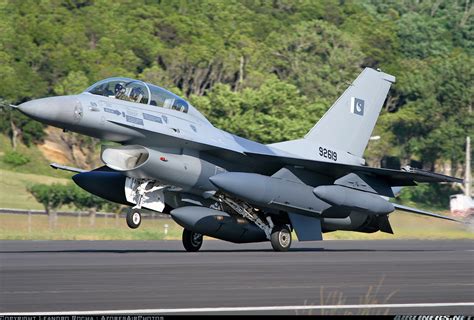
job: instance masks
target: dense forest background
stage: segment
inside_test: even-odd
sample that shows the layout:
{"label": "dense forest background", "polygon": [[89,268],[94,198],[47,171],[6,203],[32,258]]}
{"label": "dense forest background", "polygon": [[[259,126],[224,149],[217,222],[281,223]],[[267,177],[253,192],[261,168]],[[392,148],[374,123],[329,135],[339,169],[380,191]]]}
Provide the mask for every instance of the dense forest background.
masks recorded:
{"label": "dense forest background", "polygon": [[[0,102],[5,105],[16,104],[38,97],[78,93],[96,81],[111,76],[128,76],[158,84],[186,97],[218,127],[239,135],[265,143],[298,138],[305,134],[364,67],[378,68],[397,77],[397,83],[392,87],[374,133],[382,138],[370,142],[365,156],[370,165],[379,166],[383,157],[387,155],[400,158],[403,165],[417,159],[425,168],[455,175],[463,175],[465,139],[474,132],[474,117],[472,111],[474,92],[474,7],[470,0],[384,0],[331,1],[283,0],[208,0],[204,1],[182,0],[0,0]],[[29,145],[41,142],[45,134],[44,127],[15,112],[3,110],[0,116],[0,130],[11,138]],[[86,139],[82,143],[96,144]]]}

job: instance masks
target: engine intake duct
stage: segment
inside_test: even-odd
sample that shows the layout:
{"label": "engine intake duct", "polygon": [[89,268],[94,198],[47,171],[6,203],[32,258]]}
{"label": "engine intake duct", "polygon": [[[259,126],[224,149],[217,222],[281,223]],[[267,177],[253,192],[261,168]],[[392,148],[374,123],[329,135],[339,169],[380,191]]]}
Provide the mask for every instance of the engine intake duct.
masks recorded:
{"label": "engine intake duct", "polygon": [[252,223],[245,219],[232,216],[227,213],[209,208],[196,206],[188,206],[172,210],[171,213],[173,220],[186,229],[212,237],[219,239],[236,243],[245,243],[267,241],[265,232]]}
{"label": "engine intake duct", "polygon": [[146,148],[142,146],[134,145],[128,145],[130,146],[112,147],[105,147],[102,151],[101,157],[103,162],[110,168],[119,171],[131,171],[136,170],[143,166],[146,167],[145,163],[146,164],[150,158],[151,150]]}
{"label": "engine intake duct", "polygon": [[166,148],[150,148],[138,145],[127,145],[125,146],[111,147],[107,146],[103,147],[101,158],[105,165],[113,170],[121,172],[125,175],[132,178],[156,180],[163,184],[180,187],[189,191],[196,187],[201,192],[215,189],[207,177],[216,172],[216,165],[202,159],[196,154],[189,154],[189,150]]}

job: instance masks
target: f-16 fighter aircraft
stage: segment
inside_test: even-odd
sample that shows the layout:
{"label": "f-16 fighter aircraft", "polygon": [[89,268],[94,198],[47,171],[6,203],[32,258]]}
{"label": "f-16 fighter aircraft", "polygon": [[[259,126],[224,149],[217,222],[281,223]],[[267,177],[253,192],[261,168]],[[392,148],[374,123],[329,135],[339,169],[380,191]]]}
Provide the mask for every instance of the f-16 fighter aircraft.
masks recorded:
{"label": "f-16 fighter aircraft", "polygon": [[79,172],[71,178],[82,188],[104,199],[131,206],[126,219],[129,228],[138,228],[141,222],[141,208],[168,213],[184,229],[182,239],[186,251],[200,250],[204,235],[236,243],[270,241],[275,251],[287,251],[291,246],[293,229],[300,241],[322,240],[322,233],[338,230],[346,230],[369,233],[378,231],[393,233],[388,217],[396,209],[449,220],[454,219],[388,202],[394,195],[392,187],[412,186],[419,182],[463,182],[459,179],[416,169],[392,170],[365,166],[363,154],[391,84],[395,82],[395,77],[380,71],[366,68],[304,137],[300,139],[265,145],[242,138],[214,127],[207,119],[186,100],[160,87],[137,80],[125,78],[109,78],[96,83],[78,95],[51,97],[26,102],[17,107],[21,112],[43,123],[115,143],[102,146],[101,158],[105,166],[89,171],[59,166],[54,167]]}

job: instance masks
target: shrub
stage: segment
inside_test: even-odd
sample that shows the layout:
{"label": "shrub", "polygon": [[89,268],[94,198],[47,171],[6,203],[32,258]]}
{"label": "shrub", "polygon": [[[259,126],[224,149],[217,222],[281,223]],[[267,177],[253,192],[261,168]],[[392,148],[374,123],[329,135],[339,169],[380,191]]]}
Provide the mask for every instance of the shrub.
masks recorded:
{"label": "shrub", "polygon": [[20,166],[25,164],[29,162],[30,160],[27,156],[15,151],[10,151],[12,152],[7,152],[3,157],[3,162],[15,166]]}

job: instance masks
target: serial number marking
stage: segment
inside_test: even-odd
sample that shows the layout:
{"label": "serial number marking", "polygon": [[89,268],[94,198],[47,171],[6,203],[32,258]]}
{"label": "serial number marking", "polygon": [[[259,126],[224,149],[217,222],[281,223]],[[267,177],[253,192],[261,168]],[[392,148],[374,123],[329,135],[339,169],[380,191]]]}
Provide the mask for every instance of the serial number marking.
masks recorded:
{"label": "serial number marking", "polygon": [[328,159],[335,161],[337,161],[337,152],[332,150],[321,147],[319,147],[319,155]]}

